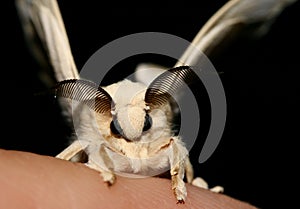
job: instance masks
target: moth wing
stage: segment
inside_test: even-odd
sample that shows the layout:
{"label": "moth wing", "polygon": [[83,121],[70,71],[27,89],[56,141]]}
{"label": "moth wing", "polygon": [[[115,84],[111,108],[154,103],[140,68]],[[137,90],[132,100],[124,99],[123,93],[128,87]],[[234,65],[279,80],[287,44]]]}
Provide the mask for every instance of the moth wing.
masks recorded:
{"label": "moth wing", "polygon": [[249,35],[253,35],[257,37],[260,37],[267,33],[270,27],[275,20],[286,7],[297,1],[298,0],[253,0],[249,1],[235,0],[230,0],[213,15],[203,26],[193,40],[191,44],[184,52],[175,66],[185,65],[194,66],[201,63],[201,57],[198,52],[199,50],[209,57],[220,52],[226,48],[225,46],[245,32]]}
{"label": "moth wing", "polygon": [[57,1],[45,0],[16,0],[16,6],[24,32],[25,38],[32,53],[36,59],[43,67],[45,72],[45,68],[51,69],[43,74],[48,78],[43,80],[47,86],[52,86],[54,81],[56,82],[68,79],[76,79],[80,77],[74,61],[69,42]]}
{"label": "moth wing", "polygon": [[[70,79],[79,79],[79,74],[73,58],[69,42],[66,31],[59,8],[57,1],[53,0],[14,0],[24,34],[24,37],[30,51],[35,59],[40,65],[41,67],[38,73],[42,82],[44,83],[45,87],[50,89],[58,82]],[[69,128],[71,132],[74,132],[73,127],[72,102],[64,98],[58,98],[62,116]],[[82,123],[89,124],[91,115],[87,115],[82,118]],[[74,141],[75,136],[71,133],[70,141]],[[66,153],[71,155],[73,153]],[[69,148],[68,151],[72,152]]]}
{"label": "moth wing", "polygon": [[140,63],[142,64],[138,64],[135,70],[135,75],[134,73],[135,79],[135,80],[139,82],[145,84],[143,85],[149,86],[153,80],[168,69],[167,67],[151,63]]}
{"label": "moth wing", "polygon": [[[222,7],[202,26],[189,47],[185,50],[175,66],[176,67],[183,65],[187,65],[192,67],[198,65],[202,65],[203,59],[202,55],[209,57],[225,49],[225,46],[247,30],[247,35],[252,35],[259,37],[267,33],[272,23],[286,7],[297,1],[295,0],[254,0],[250,1],[230,0]],[[155,63],[140,63],[135,70],[135,76],[136,80],[149,86],[152,81],[168,69],[167,67],[154,64]],[[180,93],[179,91],[177,98],[181,97]]]}

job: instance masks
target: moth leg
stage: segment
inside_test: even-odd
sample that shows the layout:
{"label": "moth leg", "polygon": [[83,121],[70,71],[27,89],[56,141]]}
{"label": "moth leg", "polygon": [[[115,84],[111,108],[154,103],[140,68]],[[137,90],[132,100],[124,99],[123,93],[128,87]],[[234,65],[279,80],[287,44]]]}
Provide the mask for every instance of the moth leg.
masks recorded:
{"label": "moth leg", "polygon": [[184,172],[183,163],[181,162],[183,161],[179,162],[171,168],[171,174],[172,188],[174,192],[176,198],[179,204],[180,203],[184,203],[185,200],[187,195],[185,184],[183,180]]}
{"label": "moth leg", "polygon": [[110,170],[105,170],[103,169],[96,163],[92,161],[88,161],[85,165],[92,169],[96,170],[96,171],[100,172],[101,177],[102,177],[104,182],[105,182],[109,185],[115,184],[114,183],[116,178],[113,172],[109,171]]}
{"label": "moth leg", "polygon": [[68,160],[69,160],[77,154],[83,150],[87,147],[87,144],[85,144],[78,140],[75,140],[75,141],[60,153],[54,157],[61,159]]}
{"label": "moth leg", "polygon": [[170,171],[171,177],[172,190],[173,190],[178,203],[184,203],[185,199],[186,199],[187,193],[185,183],[183,179],[184,178],[185,168],[185,164],[184,160],[186,159],[185,155],[187,155],[187,151],[185,147],[184,146],[176,142],[172,144],[172,154],[170,157],[170,163],[171,167]]}
{"label": "moth leg", "polygon": [[222,193],[224,192],[224,188],[221,186],[214,186],[213,188],[209,188],[208,184],[204,179],[200,177],[196,177],[192,182],[192,185],[200,188],[207,189],[213,192],[218,193]]}
{"label": "moth leg", "polygon": [[191,184],[194,178],[194,172],[193,167],[188,156],[187,156],[184,161],[185,172],[186,176],[187,182]]}
{"label": "moth leg", "polygon": [[113,162],[111,158],[108,155],[103,146],[101,146],[99,150],[98,148],[98,152],[96,151],[89,154],[88,153],[89,158],[87,163],[85,163],[86,166],[99,172],[103,179],[103,181],[110,185],[114,184],[116,177],[113,171]]}
{"label": "moth leg", "polygon": [[209,189],[208,184],[204,179],[200,177],[196,177],[192,182],[192,185],[197,187],[205,189]]}
{"label": "moth leg", "polygon": [[216,186],[212,188],[209,190],[216,193],[223,193],[224,192],[224,188],[221,186]]}

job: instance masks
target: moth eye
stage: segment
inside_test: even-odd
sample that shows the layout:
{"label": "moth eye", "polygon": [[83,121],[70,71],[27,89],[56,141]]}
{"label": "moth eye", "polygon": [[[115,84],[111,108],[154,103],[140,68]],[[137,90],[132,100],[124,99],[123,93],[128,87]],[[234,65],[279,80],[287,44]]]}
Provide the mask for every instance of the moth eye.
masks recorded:
{"label": "moth eye", "polygon": [[152,125],[152,118],[148,115],[150,114],[146,114],[144,123],[143,132],[146,131],[150,129]]}
{"label": "moth eye", "polygon": [[118,122],[117,120],[112,120],[110,126],[111,131],[114,135],[119,136],[123,135],[122,134],[122,130],[121,127]]}

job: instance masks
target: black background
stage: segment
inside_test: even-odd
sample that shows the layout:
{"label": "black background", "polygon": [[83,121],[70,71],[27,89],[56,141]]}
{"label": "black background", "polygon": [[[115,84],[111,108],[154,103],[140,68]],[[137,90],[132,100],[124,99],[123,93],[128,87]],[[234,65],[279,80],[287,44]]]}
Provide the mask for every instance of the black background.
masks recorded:
{"label": "black background", "polygon": [[[227,98],[228,110],[227,121],[223,137],[217,149],[209,160],[201,164],[197,162],[201,147],[195,145],[191,151],[191,158],[195,168],[196,176],[202,176],[211,186],[220,185],[224,186],[226,194],[241,200],[249,202],[261,208],[291,208],[293,203],[293,194],[297,194],[296,184],[299,178],[296,174],[298,151],[296,142],[299,138],[298,128],[299,124],[299,51],[299,2],[284,11],[273,25],[268,34],[258,40],[249,39],[245,38],[234,43],[212,61],[222,80]],[[38,92],[43,91],[44,87],[37,77],[37,65],[30,55],[26,47],[20,25],[13,2],[6,7],[9,11],[3,21],[2,62],[1,76],[2,136],[0,142],[0,147],[6,149],[19,150],[54,156],[67,146],[68,142],[66,138],[67,132],[61,118],[55,102],[52,98],[45,96],[34,96]],[[123,7],[115,3],[108,5],[101,5],[84,2],[59,2],[75,61],[79,70],[94,52],[109,42],[126,35],[138,32],[163,32],[173,34],[191,41],[201,27],[215,11],[227,1],[200,1],[196,6],[193,2],[185,1],[178,4],[165,2],[164,5],[148,2],[141,4],[128,4]],[[121,79],[122,73],[116,75],[115,79]],[[129,65],[127,70],[133,70],[134,65]],[[282,207],[287,203],[289,207]],[[290,190],[296,188],[295,192]]]}

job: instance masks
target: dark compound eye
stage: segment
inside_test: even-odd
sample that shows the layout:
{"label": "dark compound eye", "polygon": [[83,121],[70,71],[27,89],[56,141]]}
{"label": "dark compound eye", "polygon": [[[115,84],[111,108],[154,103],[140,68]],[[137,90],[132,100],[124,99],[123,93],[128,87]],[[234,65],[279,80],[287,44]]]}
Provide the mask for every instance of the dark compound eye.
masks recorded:
{"label": "dark compound eye", "polygon": [[117,119],[115,119],[111,121],[110,128],[112,133],[117,136],[121,136],[122,134],[122,130],[119,124]]}
{"label": "dark compound eye", "polygon": [[146,114],[144,123],[143,132],[149,130],[151,128],[152,124],[152,118],[147,114]]}

